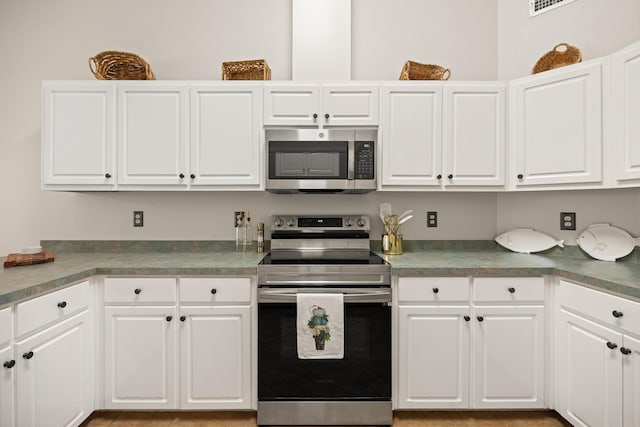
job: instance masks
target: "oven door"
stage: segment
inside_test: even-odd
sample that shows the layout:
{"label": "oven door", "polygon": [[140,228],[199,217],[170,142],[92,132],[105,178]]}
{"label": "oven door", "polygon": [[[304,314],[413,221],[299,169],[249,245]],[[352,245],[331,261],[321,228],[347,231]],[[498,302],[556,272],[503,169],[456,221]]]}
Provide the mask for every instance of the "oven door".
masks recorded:
{"label": "oven door", "polygon": [[[351,289],[287,289],[259,288],[258,310],[258,401],[389,401],[391,397],[391,288]],[[299,359],[297,355],[296,328],[296,292],[342,292],[344,296],[344,359]]]}

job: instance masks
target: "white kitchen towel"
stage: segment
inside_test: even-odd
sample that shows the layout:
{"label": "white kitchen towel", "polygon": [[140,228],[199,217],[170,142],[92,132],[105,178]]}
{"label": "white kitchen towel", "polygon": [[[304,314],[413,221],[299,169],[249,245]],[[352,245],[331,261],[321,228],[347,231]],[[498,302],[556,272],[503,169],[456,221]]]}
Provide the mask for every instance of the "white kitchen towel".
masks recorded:
{"label": "white kitchen towel", "polygon": [[344,306],[343,293],[297,293],[297,351],[299,359],[344,359]]}

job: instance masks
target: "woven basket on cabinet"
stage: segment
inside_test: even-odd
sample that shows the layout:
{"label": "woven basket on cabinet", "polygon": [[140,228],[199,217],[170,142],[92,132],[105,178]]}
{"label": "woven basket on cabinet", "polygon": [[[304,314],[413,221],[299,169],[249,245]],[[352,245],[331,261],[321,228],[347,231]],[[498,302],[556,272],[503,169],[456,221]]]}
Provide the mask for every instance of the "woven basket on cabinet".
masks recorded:
{"label": "woven basket on cabinet", "polygon": [[451,74],[450,69],[442,67],[438,65],[428,64],[423,64],[409,60],[404,63],[399,80],[448,80]]}
{"label": "woven basket on cabinet", "polygon": [[[536,63],[531,73],[534,74],[569,65],[581,62],[582,60],[582,55],[579,49],[566,43],[560,43],[553,48],[553,49],[542,56]],[[564,50],[557,50],[560,48],[564,48]]]}
{"label": "woven basket on cabinet", "polygon": [[102,80],[156,80],[149,64],[141,57],[133,53],[117,51],[104,51],[89,59],[89,65],[91,71],[97,79]]}
{"label": "woven basket on cabinet", "polygon": [[271,80],[271,71],[265,59],[259,59],[257,60],[250,60],[227,62],[222,63],[222,80]]}

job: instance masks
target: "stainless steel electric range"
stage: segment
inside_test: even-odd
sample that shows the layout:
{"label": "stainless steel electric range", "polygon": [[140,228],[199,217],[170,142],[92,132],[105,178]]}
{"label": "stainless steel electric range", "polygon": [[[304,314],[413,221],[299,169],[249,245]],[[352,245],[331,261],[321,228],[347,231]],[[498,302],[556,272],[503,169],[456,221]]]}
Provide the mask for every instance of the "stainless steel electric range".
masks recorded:
{"label": "stainless steel electric range", "polygon": [[[309,216],[305,215],[277,215],[272,218],[271,231],[271,251],[258,266],[258,425],[390,425],[392,421],[391,390],[391,267],[386,261],[370,251],[370,219],[364,215]],[[342,294],[344,313],[344,356],[340,359],[304,359],[297,357],[297,297],[299,293]]]}

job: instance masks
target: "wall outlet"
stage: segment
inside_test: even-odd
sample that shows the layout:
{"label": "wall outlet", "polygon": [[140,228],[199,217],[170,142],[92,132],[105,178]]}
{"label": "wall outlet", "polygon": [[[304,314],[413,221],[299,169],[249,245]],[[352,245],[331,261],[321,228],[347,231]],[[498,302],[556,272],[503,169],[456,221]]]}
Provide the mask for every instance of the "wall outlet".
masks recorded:
{"label": "wall outlet", "polygon": [[428,228],[437,227],[438,218],[437,217],[437,212],[433,211],[431,212],[427,212],[427,226]]}
{"label": "wall outlet", "polygon": [[561,212],[560,215],[560,230],[576,230],[576,213],[574,212]]}
{"label": "wall outlet", "polygon": [[134,211],[133,214],[133,226],[136,227],[143,227],[144,225],[144,212],[142,211]]}

